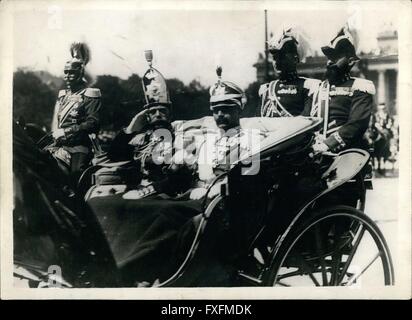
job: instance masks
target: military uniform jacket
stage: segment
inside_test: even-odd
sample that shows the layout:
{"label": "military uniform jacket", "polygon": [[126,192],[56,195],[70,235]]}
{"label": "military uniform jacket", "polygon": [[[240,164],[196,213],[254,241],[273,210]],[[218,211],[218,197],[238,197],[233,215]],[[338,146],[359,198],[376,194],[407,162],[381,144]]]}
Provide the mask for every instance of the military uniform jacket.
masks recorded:
{"label": "military uniform jacket", "polygon": [[324,95],[328,97],[329,105],[327,133],[327,139],[324,141],[333,152],[338,152],[344,148],[359,147],[365,147],[363,136],[368,128],[374,103],[373,96],[375,93],[375,88],[373,82],[360,78],[349,78],[341,84],[329,86],[327,81],[322,82],[319,92],[319,101],[317,105],[320,109],[322,118],[325,114],[321,106],[322,92],[328,92]]}
{"label": "military uniform jacket", "polygon": [[261,116],[271,117],[288,116],[309,115],[312,108],[313,100],[314,95],[318,89],[320,81],[316,79],[297,77],[295,79],[289,80],[276,80],[261,86],[259,90],[259,95],[261,98]]}
{"label": "military uniform jacket", "polygon": [[255,150],[254,149],[265,136],[266,135],[258,130],[245,130],[240,127],[237,127],[224,132],[220,129],[216,130],[211,130],[204,135],[201,142],[198,145],[197,153],[198,177],[200,181],[207,184],[223,172],[226,172],[237,162],[252,155]]}
{"label": "military uniform jacket", "polygon": [[79,152],[85,152],[89,150],[90,144],[89,134],[98,132],[99,128],[99,113],[101,106],[101,94],[99,89],[91,88],[84,88],[73,93],[68,90],[60,90],[55,108],[55,113],[53,121],[53,130],[58,129],[56,128],[64,129],[65,135],[64,139],[62,143],[64,146],[73,149],[72,151]]}
{"label": "military uniform jacket", "polygon": [[134,136],[129,143],[130,145],[134,146],[134,160],[138,161],[140,165],[140,170],[144,177],[149,178],[154,181],[163,179],[165,175],[163,169],[164,167],[169,165],[173,154],[173,147],[174,137],[172,131],[165,129],[164,130],[158,131],[149,130],[143,133],[140,133]]}

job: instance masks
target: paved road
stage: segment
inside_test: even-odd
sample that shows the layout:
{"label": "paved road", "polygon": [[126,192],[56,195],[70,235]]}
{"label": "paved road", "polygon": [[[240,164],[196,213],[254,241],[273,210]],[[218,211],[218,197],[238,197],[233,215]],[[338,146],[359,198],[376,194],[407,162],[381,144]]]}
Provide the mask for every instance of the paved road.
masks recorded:
{"label": "paved road", "polygon": [[[384,228],[396,224],[398,220],[398,178],[373,178],[373,190],[369,190],[367,191],[365,211],[380,227]],[[392,234],[385,231],[386,234],[389,238]]]}
{"label": "paved road", "polygon": [[[365,213],[375,221],[383,233],[393,257],[391,258],[396,259],[396,255],[398,228],[398,184],[399,180],[395,177],[390,178],[376,178],[373,180],[374,190],[368,190],[366,202]],[[396,276],[396,269],[395,274]]]}

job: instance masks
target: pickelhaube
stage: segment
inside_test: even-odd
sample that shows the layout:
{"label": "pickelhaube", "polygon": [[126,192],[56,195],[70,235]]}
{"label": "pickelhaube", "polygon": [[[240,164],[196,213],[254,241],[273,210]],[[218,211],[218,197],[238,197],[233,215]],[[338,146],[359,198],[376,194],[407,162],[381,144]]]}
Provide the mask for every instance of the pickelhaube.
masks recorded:
{"label": "pickelhaube", "polygon": [[356,53],[356,47],[355,49],[357,38],[355,30],[350,30],[348,25],[345,25],[331,41],[327,46],[323,46],[321,49],[325,56],[331,60],[335,60],[339,56],[343,54],[347,57],[351,57],[358,61],[360,60]]}
{"label": "pickelhaube", "polygon": [[145,95],[146,105],[142,108],[146,109],[156,105],[156,106],[160,106],[171,107],[172,104],[170,100],[169,93],[167,88],[166,81],[162,74],[159,71],[152,67],[153,54],[151,50],[145,50],[145,56],[147,61],[149,65],[149,69],[145,73],[142,78],[143,91]]}
{"label": "pickelhaube", "polygon": [[275,54],[280,51],[288,53],[292,53],[297,54],[300,60],[303,61],[305,58],[309,49],[309,41],[302,30],[297,27],[293,28],[289,28],[283,31],[280,37],[272,37],[268,42],[268,49],[271,54]]}
{"label": "pickelhaube", "polygon": [[222,67],[218,66],[216,72],[218,77],[218,81],[211,87],[209,91],[210,95],[210,108],[212,111],[215,107],[226,106],[237,106],[241,109],[243,109],[246,103],[246,98],[245,94],[241,88],[232,82],[226,81],[221,80],[222,71]]}

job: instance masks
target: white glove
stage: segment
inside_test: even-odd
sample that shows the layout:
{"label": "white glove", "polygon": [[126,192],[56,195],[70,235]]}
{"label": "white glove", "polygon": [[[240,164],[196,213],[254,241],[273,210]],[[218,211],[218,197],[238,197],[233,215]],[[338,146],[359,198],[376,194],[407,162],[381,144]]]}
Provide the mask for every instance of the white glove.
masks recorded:
{"label": "white glove", "polygon": [[184,150],[177,150],[173,157],[171,161],[172,165],[183,165],[188,166],[193,165],[196,161],[196,156],[190,153],[183,149]]}
{"label": "white glove", "polygon": [[127,128],[123,131],[125,131],[125,133],[130,134],[134,132],[140,133],[142,130],[148,123],[147,119],[148,109],[145,109],[137,114],[131,121]]}
{"label": "white glove", "polygon": [[194,200],[198,200],[204,197],[207,191],[207,189],[205,188],[196,188],[192,190],[190,194],[190,199]]}
{"label": "white glove", "polygon": [[[211,188],[207,196],[209,199],[213,199],[215,197],[220,194],[221,189],[221,185],[227,182],[227,179],[223,179],[225,180],[219,182],[212,187]],[[190,195],[190,199],[195,200],[196,200],[200,199],[204,197],[207,191],[207,188],[197,188],[193,189]]]}
{"label": "white glove", "polygon": [[329,147],[323,142],[319,142],[315,143],[312,147],[313,149],[315,154],[321,153],[325,152],[329,150]]}
{"label": "white glove", "polygon": [[65,134],[64,129],[58,129],[52,132],[53,139],[54,138],[56,140],[60,138],[65,136]]}
{"label": "white glove", "polygon": [[210,198],[211,199],[220,194],[221,186],[222,183],[217,183],[219,184],[214,185],[210,190],[208,194],[208,198]]}
{"label": "white glove", "polygon": [[154,185],[149,185],[142,188],[128,191],[128,192],[123,195],[122,198],[125,199],[135,200],[143,198],[156,192],[153,186]]}

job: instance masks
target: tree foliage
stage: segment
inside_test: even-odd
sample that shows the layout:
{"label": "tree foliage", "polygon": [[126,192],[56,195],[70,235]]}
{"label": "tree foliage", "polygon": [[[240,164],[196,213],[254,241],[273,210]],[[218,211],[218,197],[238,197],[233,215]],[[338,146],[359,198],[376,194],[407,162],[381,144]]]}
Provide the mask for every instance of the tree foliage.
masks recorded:
{"label": "tree foliage", "polygon": [[51,124],[55,102],[57,96],[57,92],[53,91],[49,86],[41,81],[33,72],[23,70],[19,69],[14,73],[13,86],[13,118],[17,120],[23,118],[27,122],[35,123],[49,130]]}
{"label": "tree foliage", "polygon": [[[98,76],[92,86],[101,90],[102,96],[101,126],[102,130],[116,131],[128,125],[132,118],[143,108],[145,101],[141,77],[133,73],[128,79],[123,80],[115,76],[107,75]],[[43,80],[50,78],[44,75],[40,77],[38,72],[33,72],[25,70],[19,70],[14,73],[13,94],[13,114],[16,119],[22,115],[26,118],[26,122],[33,122],[49,129],[57,96],[56,86],[52,82]],[[186,85],[179,79],[174,78],[166,80],[173,107],[173,119],[186,120],[206,116],[211,114],[209,107],[209,88],[205,87],[196,79]],[[256,94],[260,85],[256,82],[251,84],[246,91],[248,102],[241,116],[255,116],[259,98]]]}

